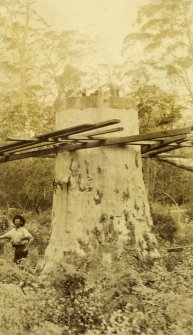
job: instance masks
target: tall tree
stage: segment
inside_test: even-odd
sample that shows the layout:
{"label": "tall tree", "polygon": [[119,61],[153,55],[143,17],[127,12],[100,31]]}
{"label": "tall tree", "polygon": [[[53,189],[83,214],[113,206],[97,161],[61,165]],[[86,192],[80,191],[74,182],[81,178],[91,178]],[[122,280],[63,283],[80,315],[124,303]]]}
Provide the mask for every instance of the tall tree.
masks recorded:
{"label": "tall tree", "polygon": [[[81,85],[80,76],[82,72],[78,69],[87,49],[88,43],[87,38],[77,32],[69,31],[58,33],[50,30],[44,19],[40,17],[35,8],[36,0],[8,0],[6,1],[0,1],[1,42],[1,46],[4,52],[0,55],[1,71],[0,84],[2,91],[0,104],[1,110],[0,121],[1,119],[1,140],[5,140],[7,136],[18,137],[31,136],[54,129],[55,123],[53,102],[59,92],[74,91],[74,86],[77,90]],[[51,161],[46,162],[47,174],[40,171],[45,172],[45,162],[38,160],[33,164],[29,161],[18,163],[16,168],[14,164],[8,169],[5,165],[0,167],[1,172],[5,180],[1,182],[2,200],[2,204],[13,202],[25,207],[26,198],[28,199],[27,208],[43,208],[50,204],[50,184],[46,186],[52,175],[53,169],[53,165]],[[29,178],[34,173],[35,188],[30,182]],[[15,178],[16,169],[20,177]],[[15,195],[15,189],[18,189],[17,196]]]}
{"label": "tall tree", "polygon": [[[2,35],[2,46],[4,52],[0,59],[3,71],[1,78],[0,83],[4,90],[2,97],[1,107],[1,113],[4,120],[3,125],[8,124],[7,120],[14,119],[14,124],[20,125],[22,129],[22,134],[26,133],[42,131],[39,120],[43,120],[42,125],[43,130],[45,127],[45,119],[47,115],[47,125],[50,120],[50,113],[54,114],[54,110],[45,106],[52,104],[58,94],[64,93],[71,85],[71,91],[76,93],[78,86],[81,86],[81,78],[82,73],[79,68],[90,47],[87,37],[75,31],[65,31],[58,33],[54,31],[50,31],[46,22],[35,10],[35,0],[15,1],[9,0],[0,2],[1,23]],[[34,128],[35,124],[40,126]],[[11,128],[13,133],[14,127]]]}
{"label": "tall tree", "polygon": [[41,44],[42,60],[40,68],[41,72],[43,76],[44,83],[54,92],[55,92],[55,96],[63,94],[65,95],[70,93],[76,95],[79,88],[79,91],[82,87],[81,77],[84,73],[86,67],[88,67],[87,62],[87,57],[92,53],[93,47],[93,43],[86,35],[74,30],[67,30],[60,33],[53,31],[47,31],[43,37]]}
{"label": "tall tree", "polygon": [[[193,14],[193,1],[181,0],[177,1],[152,0],[139,9],[136,25],[132,32],[126,36],[123,46],[124,68],[122,72],[130,86],[130,91],[133,91],[138,101],[138,108],[140,120],[141,131],[151,131],[151,129],[156,127],[163,128],[171,127],[179,120],[185,109],[191,107],[193,103],[193,88],[191,79],[193,72],[193,26],[192,22]],[[157,188],[162,192],[174,195],[175,191],[177,192],[177,185],[174,184],[174,188],[170,188],[171,183],[165,182],[165,177],[172,180],[179,177],[177,171],[152,161],[145,160],[144,165],[144,175],[150,199],[155,200],[157,192]]]}
{"label": "tall tree", "polygon": [[2,46],[4,49],[4,53],[1,59],[1,63],[3,70],[3,76],[4,82],[1,84],[6,84],[10,85],[11,91],[16,93],[11,98],[16,98],[15,105],[20,104],[22,115],[25,120],[27,126],[27,117],[29,116],[28,109],[28,92],[33,84],[34,79],[38,71],[34,71],[38,58],[38,53],[37,49],[39,40],[41,34],[47,26],[45,22],[37,13],[34,8],[35,4],[34,0],[17,1],[9,0],[10,1],[0,2],[2,30],[3,30],[2,37]]}
{"label": "tall tree", "polygon": [[[162,81],[163,85],[166,85],[166,75],[171,80],[173,86],[177,83],[176,88],[179,84],[183,84],[184,91],[188,94],[189,100],[193,105],[193,89],[191,79],[193,71],[193,4],[192,0],[181,0],[177,1],[169,0],[151,0],[148,4],[144,6],[139,10],[137,22],[137,27],[135,31],[127,35],[125,39],[123,48],[125,56],[128,62],[127,56],[131,60],[132,50],[138,51],[139,58],[135,57],[136,61],[138,58],[145,67],[150,69],[151,76],[156,72],[159,72],[159,80]],[[163,76],[161,80],[161,72],[163,72]],[[135,62],[134,57],[132,62]],[[153,69],[154,73],[151,70]]]}
{"label": "tall tree", "polygon": [[181,117],[181,112],[185,109],[183,105],[178,103],[178,98],[176,95],[169,93],[162,89],[157,85],[146,82],[143,82],[139,79],[135,79],[132,84],[132,88],[133,94],[136,100],[136,106],[138,110],[140,130],[143,133],[171,128],[175,125],[175,124]]}

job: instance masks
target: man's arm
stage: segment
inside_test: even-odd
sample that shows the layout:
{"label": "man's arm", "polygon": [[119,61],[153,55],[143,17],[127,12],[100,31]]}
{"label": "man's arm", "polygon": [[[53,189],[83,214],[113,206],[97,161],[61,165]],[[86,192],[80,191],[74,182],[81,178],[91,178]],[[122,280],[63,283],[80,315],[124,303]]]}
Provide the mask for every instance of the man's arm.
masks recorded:
{"label": "man's arm", "polygon": [[4,235],[0,235],[0,239],[10,239],[11,237],[6,234],[2,234]]}
{"label": "man's arm", "polygon": [[25,245],[24,251],[27,251],[31,243],[32,243],[34,239],[31,235],[30,237],[26,238],[24,243],[24,240],[22,244]]}

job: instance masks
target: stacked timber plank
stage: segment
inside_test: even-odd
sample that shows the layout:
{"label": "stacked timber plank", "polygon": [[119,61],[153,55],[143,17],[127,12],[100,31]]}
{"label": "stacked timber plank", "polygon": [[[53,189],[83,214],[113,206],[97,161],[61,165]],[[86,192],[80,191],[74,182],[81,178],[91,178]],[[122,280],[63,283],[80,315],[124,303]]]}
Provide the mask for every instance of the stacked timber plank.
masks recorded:
{"label": "stacked timber plank", "polygon": [[137,145],[141,146],[141,151],[142,157],[146,158],[148,157],[155,158],[166,152],[175,150],[184,147],[193,147],[192,127],[182,128],[137,135],[129,136],[124,136],[108,137],[113,133],[121,132],[124,128],[120,127],[112,127],[121,121],[117,119],[113,119],[102,122],[91,124],[83,124],[68,128],[36,136],[35,138],[27,139],[20,139],[8,138],[9,143],[0,146],[0,163],[32,157],[47,157],[55,155],[59,152],[66,151],[71,151],[106,146],[123,145]]}

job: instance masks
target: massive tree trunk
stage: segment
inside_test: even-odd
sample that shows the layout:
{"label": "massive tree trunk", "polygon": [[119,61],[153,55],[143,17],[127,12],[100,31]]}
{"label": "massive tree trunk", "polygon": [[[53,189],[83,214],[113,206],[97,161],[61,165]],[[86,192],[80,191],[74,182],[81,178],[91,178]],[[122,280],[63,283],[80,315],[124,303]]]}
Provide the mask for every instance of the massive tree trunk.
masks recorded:
{"label": "massive tree trunk", "polygon": [[[143,179],[140,150],[139,146],[116,145],[109,147],[104,147],[59,153],[56,159],[55,185],[53,207],[53,218],[51,236],[49,244],[45,254],[43,270],[47,271],[55,265],[74,263],[77,258],[86,258],[90,262],[111,263],[115,257],[120,256],[122,252],[133,247],[141,258],[152,257],[159,257],[156,247],[156,240],[151,231],[152,223],[149,206]],[[100,97],[70,98],[62,101],[58,106],[56,128],[60,129],[80,124],[100,122],[115,118],[121,119],[121,124],[124,128],[124,132],[107,135],[113,137],[138,134],[138,118],[137,113],[131,101],[119,97],[115,98]]]}

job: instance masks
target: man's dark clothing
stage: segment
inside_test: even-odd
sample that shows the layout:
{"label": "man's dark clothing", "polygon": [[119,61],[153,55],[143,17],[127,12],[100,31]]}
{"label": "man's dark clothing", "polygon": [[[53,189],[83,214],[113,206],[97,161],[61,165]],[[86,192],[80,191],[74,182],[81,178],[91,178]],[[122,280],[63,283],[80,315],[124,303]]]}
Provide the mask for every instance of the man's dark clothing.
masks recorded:
{"label": "man's dark clothing", "polygon": [[13,262],[16,263],[18,263],[21,259],[26,258],[28,254],[28,250],[24,250],[25,246],[21,245],[22,246],[14,246],[15,249]]}

